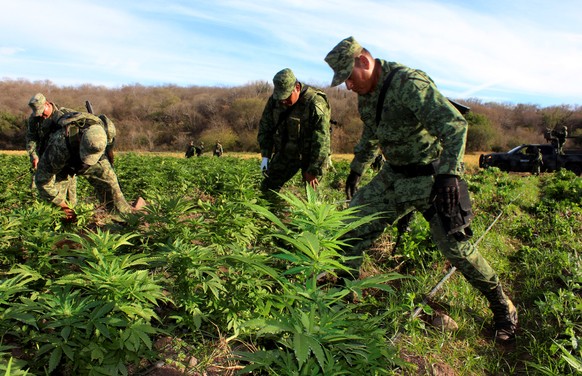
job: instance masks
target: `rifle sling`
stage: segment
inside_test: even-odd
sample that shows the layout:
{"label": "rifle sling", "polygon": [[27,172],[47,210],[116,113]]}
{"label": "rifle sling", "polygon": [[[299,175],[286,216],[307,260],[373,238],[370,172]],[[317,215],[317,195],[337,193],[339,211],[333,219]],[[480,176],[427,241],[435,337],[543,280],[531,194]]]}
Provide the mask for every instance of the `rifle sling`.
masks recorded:
{"label": "rifle sling", "polygon": [[378,126],[381,118],[381,116],[384,102],[387,91],[395,74],[399,70],[403,67],[397,67],[392,70],[384,81],[379,94],[376,111],[376,123]]}

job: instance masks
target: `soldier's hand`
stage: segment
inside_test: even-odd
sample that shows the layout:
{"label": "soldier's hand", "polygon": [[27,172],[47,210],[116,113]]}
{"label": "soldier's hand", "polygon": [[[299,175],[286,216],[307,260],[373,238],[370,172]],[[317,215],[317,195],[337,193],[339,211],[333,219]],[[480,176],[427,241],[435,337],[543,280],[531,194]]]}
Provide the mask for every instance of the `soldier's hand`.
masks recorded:
{"label": "soldier's hand", "polygon": [[351,200],[353,196],[356,192],[358,189],[358,185],[360,181],[362,175],[352,170],[348,176],[346,182],[345,191],[347,200]]}
{"label": "soldier's hand", "polygon": [[459,208],[460,191],[459,186],[459,177],[455,175],[441,174],[435,177],[435,182],[433,186],[432,194],[438,211],[448,216],[452,216],[458,212]]}
{"label": "soldier's hand", "polygon": [[38,158],[34,158],[33,160],[32,158],[32,167],[35,171],[37,168],[39,160]]}
{"label": "soldier's hand", "polygon": [[64,212],[65,216],[63,220],[64,222],[68,223],[72,223],[76,221],[77,219],[76,214],[73,209],[69,208],[66,203],[63,202],[60,206],[61,210]]}
{"label": "soldier's hand", "polygon": [[306,171],[303,175],[305,181],[314,189],[316,189],[319,183],[316,175],[311,174],[307,172]]}

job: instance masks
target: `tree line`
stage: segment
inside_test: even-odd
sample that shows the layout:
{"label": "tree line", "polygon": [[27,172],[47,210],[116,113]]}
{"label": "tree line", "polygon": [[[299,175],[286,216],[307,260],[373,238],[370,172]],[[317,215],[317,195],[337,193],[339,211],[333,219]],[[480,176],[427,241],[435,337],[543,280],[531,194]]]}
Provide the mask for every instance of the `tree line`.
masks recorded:
{"label": "tree line", "polygon": [[[156,86],[146,86],[135,84],[114,88],[88,84],[76,86],[59,86],[49,81],[35,81],[3,79],[0,84],[0,150],[23,150],[25,141],[26,122],[30,114],[29,99],[37,92],[43,93],[48,100],[60,106],[85,111],[85,101],[90,100],[96,113],[103,113],[113,120],[117,129],[116,149],[127,151],[162,151],[182,152],[190,141],[201,142],[211,146],[219,139],[226,151],[260,152],[256,138],[259,123],[265,103],[272,92],[272,83],[265,81],[258,81],[235,87],[215,87],[166,85]],[[502,151],[524,143],[544,143],[544,130],[549,129],[560,129],[565,125],[572,137],[566,144],[567,149],[582,147],[582,105],[566,105],[543,107],[533,104],[515,104],[486,102],[473,98],[453,98],[472,109],[466,116],[469,123],[467,151]],[[362,124],[357,111],[357,96],[343,87],[336,88],[321,88],[328,96],[332,110],[332,119],[337,122],[332,129],[332,152],[337,153],[351,153],[361,133]]]}

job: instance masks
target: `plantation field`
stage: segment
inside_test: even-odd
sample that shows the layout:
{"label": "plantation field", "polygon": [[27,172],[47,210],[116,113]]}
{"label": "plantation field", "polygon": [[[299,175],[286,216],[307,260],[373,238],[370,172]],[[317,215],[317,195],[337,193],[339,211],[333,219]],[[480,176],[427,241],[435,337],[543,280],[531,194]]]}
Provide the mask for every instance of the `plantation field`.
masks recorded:
{"label": "plantation field", "polygon": [[[88,183],[79,177],[77,223],[63,224],[58,208],[38,200],[31,186],[28,157],[22,153],[0,153],[0,375],[199,375],[572,375],[582,372],[582,181],[567,170],[538,176],[507,174],[495,168],[482,171],[475,167],[479,154],[467,156],[467,179],[473,200],[475,244],[496,270],[521,315],[516,343],[502,346],[492,341],[491,314],[485,300],[456,272],[428,302],[422,300],[451,267],[431,242],[427,222],[417,214],[395,250],[396,229],[388,228],[365,256],[360,279],[340,285],[315,283],[318,275],[342,267],[344,261],[338,252],[341,236],[351,228],[343,222],[350,214],[343,191],[351,156],[334,156],[335,171],[328,172],[317,191],[306,190],[298,175],[282,189],[280,206],[269,207],[258,192],[261,179],[259,155],[226,153],[226,157],[183,158],[183,154],[119,153],[115,166],[122,189],[130,202],[141,196],[148,202],[143,212],[124,216],[110,214],[98,204]],[[459,327],[450,331],[433,325],[434,319],[446,313]],[[371,169],[364,174],[361,184],[366,184],[375,174]],[[419,317],[411,317],[417,306],[423,308]]]}
{"label": "plantation field", "polygon": [[[486,152],[475,152],[473,153],[467,153],[465,156],[464,161],[468,169],[476,169],[479,165],[479,156]],[[260,160],[260,153],[234,152],[227,152],[226,156],[244,159],[255,159]],[[143,155],[149,155],[164,156],[178,158],[184,158],[184,152],[161,152],[157,153],[143,152],[136,152],[136,154]],[[353,154],[332,154],[332,161],[335,163],[347,161],[351,161]],[[22,150],[0,150],[0,154],[17,155],[26,155],[26,152]],[[124,152],[120,153],[124,155]],[[206,155],[210,155],[208,152]]]}

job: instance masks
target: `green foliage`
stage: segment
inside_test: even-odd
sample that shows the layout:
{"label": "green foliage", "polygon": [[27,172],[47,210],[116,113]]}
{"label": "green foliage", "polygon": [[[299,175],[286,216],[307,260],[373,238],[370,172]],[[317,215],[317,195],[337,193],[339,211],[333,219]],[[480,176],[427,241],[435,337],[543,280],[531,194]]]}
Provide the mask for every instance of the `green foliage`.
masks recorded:
{"label": "green foliage", "polygon": [[266,370],[269,374],[300,375],[327,374],[343,374],[349,369],[351,374],[389,374],[386,365],[404,365],[396,355],[396,350],[387,343],[387,332],[382,323],[392,319],[385,317],[358,313],[355,306],[349,303],[349,296],[361,296],[364,289],[375,288],[393,294],[393,289],[385,283],[402,277],[397,274],[381,275],[356,281],[343,280],[344,286],[327,290],[317,286],[317,276],[321,273],[334,273],[338,270],[349,271],[342,263],[346,259],[337,252],[345,244],[339,238],[358,225],[373,220],[372,216],[346,224],[355,209],[338,211],[335,206],[319,201],[315,192],[308,186],[306,190],[306,201],[291,195],[279,194],[282,198],[290,204],[289,223],[285,224],[265,209],[257,206],[252,207],[277,225],[281,232],[272,235],[283,240],[287,246],[281,245],[277,248],[284,253],[274,255],[288,265],[284,274],[290,277],[284,300],[288,303],[283,310],[274,313],[273,318],[259,318],[246,322],[245,327],[257,329],[256,336],[266,342],[274,341],[276,345],[268,346],[253,354],[239,353],[240,357],[252,363],[242,371]]}
{"label": "green foliage", "polygon": [[22,120],[13,114],[4,111],[0,111],[0,132],[6,135],[12,135],[16,131],[21,128]]}
{"label": "green foliage", "polygon": [[[48,374],[50,369],[63,374],[137,374],[154,362],[172,357],[155,345],[162,337],[171,339],[184,370],[208,374],[213,364],[236,366],[260,374],[391,374],[415,371],[399,357],[416,362],[446,363],[462,374],[576,374],[580,366],[582,264],[580,179],[566,171],[534,177],[509,174],[494,168],[467,175],[476,217],[472,225],[476,238],[501,214],[500,219],[479,245],[479,250],[498,272],[506,290],[517,305],[520,315],[519,346],[512,352],[502,352],[484,338],[491,317],[485,301],[460,275],[453,275],[436,298],[422,307],[427,315],[444,310],[460,324],[457,333],[437,331],[422,319],[409,320],[422,298],[449,267],[431,242],[426,220],[416,214],[398,250],[393,250],[394,229],[388,229],[382,237],[382,250],[371,249],[365,259],[365,278],[318,285],[317,276],[323,273],[342,275],[349,270],[341,253],[343,233],[371,218],[352,223],[353,209],[346,209],[343,186],[350,164],[341,161],[322,180],[316,192],[306,188],[298,175],[281,190],[281,206],[276,213],[269,211],[258,191],[261,176],[257,160],[200,157],[192,159],[120,154],[115,167],[126,197],[144,196],[148,204],[143,212],[124,216],[123,222],[113,221],[99,207],[91,189],[81,177],[79,181],[79,224],[62,224],[60,210],[31,196],[29,162],[25,156],[0,156],[3,167],[0,178],[0,371],[11,362],[11,374]],[[363,185],[375,174],[369,169],[362,178]],[[404,266],[395,273],[390,268],[404,261]],[[191,356],[201,361],[196,366],[188,365]],[[180,105],[172,101],[166,109]]]}
{"label": "green foliage", "polygon": [[489,119],[485,115],[473,112],[469,112],[465,116],[469,124],[466,147],[467,151],[478,151],[491,150],[492,145],[495,140],[496,133]]}

